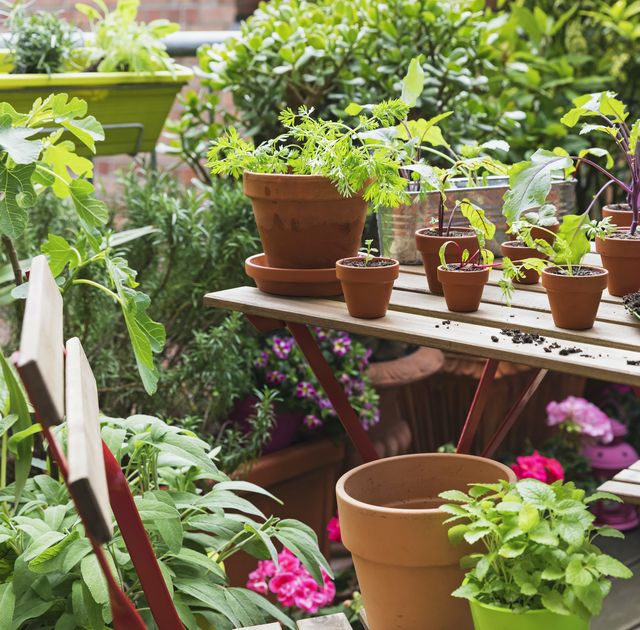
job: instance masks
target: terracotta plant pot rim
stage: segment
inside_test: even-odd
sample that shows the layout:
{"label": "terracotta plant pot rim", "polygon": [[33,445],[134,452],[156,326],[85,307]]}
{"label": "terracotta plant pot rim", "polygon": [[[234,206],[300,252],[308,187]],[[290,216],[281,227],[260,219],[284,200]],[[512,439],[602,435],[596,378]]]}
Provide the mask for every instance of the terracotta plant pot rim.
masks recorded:
{"label": "terracotta plant pot rim", "polygon": [[388,261],[393,263],[393,264],[380,267],[359,267],[346,264],[345,263],[350,261],[361,260],[363,256],[354,256],[341,259],[336,262],[336,266],[345,269],[360,271],[371,271],[378,270],[376,271],[389,270],[399,268],[399,261],[390,257],[381,256],[373,257],[372,261]]}
{"label": "terracotta plant pot rim", "polygon": [[[604,240],[607,241],[613,241],[631,243],[640,244],[640,238],[636,239],[629,239],[619,238],[615,236],[615,233],[614,234],[606,236]],[[618,230],[616,232],[629,233],[629,230],[625,228],[621,228]],[[640,230],[638,233],[640,236]]]}
{"label": "terracotta plant pot rim", "polygon": [[436,227],[426,227],[416,230],[415,235],[416,237],[429,239],[434,238],[452,240],[458,238],[465,238],[470,236],[477,237],[476,231],[469,227],[465,227],[451,226],[451,231],[460,232],[465,232],[463,236],[429,234],[425,233],[426,231],[437,229]]}
{"label": "terracotta plant pot rim", "polygon": [[[354,506],[363,511],[373,514],[381,514],[411,516],[417,516],[443,514],[438,508],[420,508],[416,509],[387,507],[363,502],[353,497],[347,493],[345,486],[352,476],[358,475],[364,470],[376,467],[382,462],[386,463],[402,459],[423,459],[427,456],[431,459],[449,459],[454,457],[486,463],[488,458],[464,454],[440,453],[419,453],[385,458],[364,464],[345,473],[338,481],[336,485],[336,494],[342,500]],[[495,466],[504,470],[506,479],[512,474],[509,468],[499,462],[491,460]]]}
{"label": "terracotta plant pot rim", "polygon": [[284,182],[302,181],[317,182],[327,182],[332,184],[326,176],[318,175],[298,174],[276,173],[261,173],[247,170],[243,172],[243,176],[248,176],[251,178],[267,178],[275,181],[280,180]]}
{"label": "terracotta plant pot rim", "polygon": [[[523,241],[515,240],[510,240],[512,241],[507,241],[501,244],[501,247],[506,247],[514,249],[519,249],[523,250],[525,249],[534,250],[535,248],[530,247],[526,245]],[[523,245],[524,246],[516,245],[512,245],[515,243],[522,243]]]}
{"label": "terracotta plant pot rim", "polygon": [[[341,194],[335,185],[329,178],[319,175],[312,175],[269,173],[259,173],[251,171],[243,171],[243,190],[248,197],[275,201],[282,200],[297,199],[303,201],[340,200],[361,199],[363,193],[346,196]],[[265,188],[267,184],[271,187],[267,193]]]}
{"label": "terracotta plant pot rim", "polygon": [[[488,268],[475,269],[470,271],[462,271],[458,269],[449,269],[443,266],[444,265],[439,265],[437,268],[443,272],[448,273],[458,274],[458,273],[467,275],[472,274],[476,274],[485,273],[491,270]],[[452,264],[459,264],[457,263],[449,263]]]}
{"label": "terracotta plant pot rim", "polygon": [[571,276],[552,273],[555,269],[563,268],[561,269],[567,269],[567,265],[557,265],[555,266],[550,266],[544,269],[542,273],[555,278],[566,278],[572,281],[581,280],[587,280],[590,278],[600,277],[608,274],[607,270],[601,267],[594,265],[572,265],[576,267],[588,268],[599,272],[588,276]]}

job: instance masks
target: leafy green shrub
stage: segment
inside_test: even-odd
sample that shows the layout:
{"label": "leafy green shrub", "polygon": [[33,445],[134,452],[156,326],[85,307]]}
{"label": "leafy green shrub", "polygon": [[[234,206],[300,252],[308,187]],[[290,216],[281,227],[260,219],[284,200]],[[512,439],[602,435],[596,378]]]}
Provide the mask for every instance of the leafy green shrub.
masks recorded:
{"label": "leafy green shrub", "polygon": [[368,103],[379,102],[397,93],[408,62],[417,52],[423,55],[422,63],[427,79],[425,90],[418,103],[416,115],[428,118],[448,109],[465,113],[450,123],[449,132],[454,145],[464,138],[480,140],[496,136],[496,127],[512,127],[489,98],[489,76],[500,71],[494,61],[492,36],[483,13],[484,0],[444,2],[437,0],[389,0],[384,3],[373,3],[366,0],[273,0],[262,5],[243,25],[240,37],[230,39],[222,45],[202,48],[199,55],[201,68],[207,73],[207,84],[215,90],[226,90],[232,94],[239,121],[250,135],[260,140],[276,136],[281,128],[277,113],[288,106],[294,110],[301,106],[312,108],[318,117],[337,118],[349,102]]}
{"label": "leafy green shrub", "polygon": [[11,44],[12,59],[15,65],[14,72],[20,74],[30,74],[41,73],[52,74],[64,71],[65,66],[78,42],[72,27],[55,13],[40,11],[28,16],[21,10],[17,10],[10,21],[10,26],[12,35]]}
{"label": "leafy green shrub", "polygon": [[[217,469],[209,445],[182,428],[168,426],[156,418],[138,415],[125,419],[104,419],[102,437],[128,474],[131,491],[165,575],[170,576],[172,598],[186,629],[197,630],[199,620],[214,624],[218,630],[229,630],[245,623],[257,624],[276,619],[292,630],[295,626],[288,617],[264,598],[246,589],[230,587],[223,563],[241,549],[260,559],[274,558],[276,552],[273,543],[280,543],[295,551],[314,577],[322,583],[320,566],[331,572],[318,549],[315,534],[299,521],[267,518],[246,498],[248,493],[272,495],[249,483],[232,481]],[[0,499],[5,507],[0,525],[0,598],[5,626],[16,628],[105,628],[112,620],[107,586],[63,482],[44,474],[29,478],[21,498],[17,500],[14,483],[0,489]],[[120,583],[149,628],[156,628],[121,533],[117,529],[113,539],[105,550]],[[55,430],[64,445],[65,425]]]}
{"label": "leafy green shrub", "polygon": [[496,484],[472,484],[468,493],[452,491],[442,493],[440,498],[457,503],[440,506],[441,510],[452,516],[445,522],[451,525],[448,538],[453,542],[481,543],[486,550],[482,553],[473,553],[462,560],[465,567],[470,567],[464,582],[453,595],[512,610],[517,613],[545,609],[561,615],[575,614],[587,620],[600,613],[603,599],[609,592],[611,583],[608,577],[630,578],[632,573],[624,564],[605,554],[592,543],[596,536],[624,537],[616,529],[594,526],[595,517],[589,510],[589,504],[600,499],[621,501],[609,493],[596,493],[588,497],[572,483],[554,482],[551,486],[533,479],[525,479],[513,484],[504,481]]}

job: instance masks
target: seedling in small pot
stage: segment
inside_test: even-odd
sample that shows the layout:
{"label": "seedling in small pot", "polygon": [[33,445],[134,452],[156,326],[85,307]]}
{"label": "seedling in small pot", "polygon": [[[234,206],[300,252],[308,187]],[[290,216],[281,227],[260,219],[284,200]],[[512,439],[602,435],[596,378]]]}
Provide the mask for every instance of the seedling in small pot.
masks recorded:
{"label": "seedling in small pot", "polygon": [[336,263],[336,275],[341,283],[347,307],[351,316],[368,319],[383,317],[386,313],[391,296],[394,281],[399,276],[399,264],[397,260],[383,257],[377,257],[378,250],[372,247],[373,239],[367,239],[360,256],[342,259]]}

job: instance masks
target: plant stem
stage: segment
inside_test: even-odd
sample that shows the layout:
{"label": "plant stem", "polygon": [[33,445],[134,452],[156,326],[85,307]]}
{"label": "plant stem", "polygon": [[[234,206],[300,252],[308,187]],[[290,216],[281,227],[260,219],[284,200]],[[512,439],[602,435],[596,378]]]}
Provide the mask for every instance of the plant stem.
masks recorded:
{"label": "plant stem", "polygon": [[85,284],[96,288],[102,291],[114,299],[121,306],[123,306],[123,302],[117,294],[110,290],[106,287],[96,282],[90,280],[84,279],[78,279],[73,281],[73,285],[81,284]]}
{"label": "plant stem", "polygon": [[16,286],[23,284],[24,279],[19,260],[18,255],[13,242],[8,236],[3,234],[2,239],[3,246],[8,257],[13,271]]}

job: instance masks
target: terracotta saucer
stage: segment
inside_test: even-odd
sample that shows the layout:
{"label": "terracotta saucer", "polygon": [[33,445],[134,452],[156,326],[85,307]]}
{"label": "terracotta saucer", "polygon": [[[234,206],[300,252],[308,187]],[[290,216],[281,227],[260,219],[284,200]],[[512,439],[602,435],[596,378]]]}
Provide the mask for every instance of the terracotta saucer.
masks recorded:
{"label": "terracotta saucer", "polygon": [[337,280],[335,267],[329,268],[307,269],[280,268],[268,267],[265,254],[261,253],[250,257],[245,262],[245,270],[248,276],[255,280],[257,287],[263,292],[276,295],[306,297],[322,297],[337,296],[342,294],[341,283]]}

